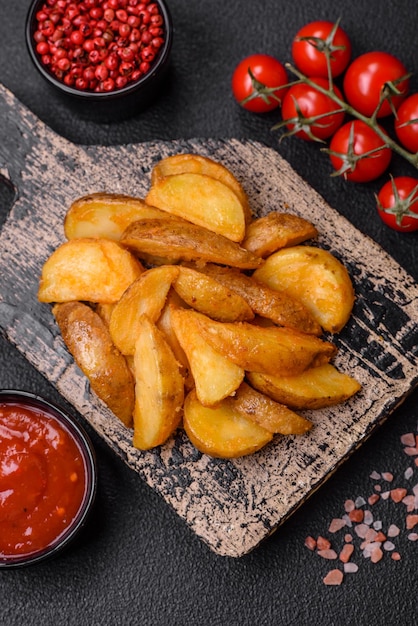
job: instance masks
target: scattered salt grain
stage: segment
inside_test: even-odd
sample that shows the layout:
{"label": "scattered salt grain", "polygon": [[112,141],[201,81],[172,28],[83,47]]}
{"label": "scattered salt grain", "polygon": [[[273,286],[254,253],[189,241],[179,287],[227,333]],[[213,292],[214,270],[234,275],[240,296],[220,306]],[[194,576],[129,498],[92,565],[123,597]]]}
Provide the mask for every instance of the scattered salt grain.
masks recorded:
{"label": "scattered salt grain", "polygon": [[318,550],[317,553],[320,556],[325,559],[331,560],[335,560],[338,556],[336,552],[332,549],[326,549],[322,550]]}
{"label": "scattered salt grain", "polygon": [[354,551],[354,545],[350,543],[346,543],[343,547],[339,555],[339,560],[344,563],[347,563],[350,559]]}
{"label": "scattered salt grain", "polygon": [[344,572],[347,573],[355,573],[359,570],[358,565],[352,562],[347,562],[349,563],[344,563]]}
{"label": "scattered salt grain", "polygon": [[331,542],[327,539],[322,536],[318,536],[317,541],[317,546],[318,550],[327,550],[331,548]]}
{"label": "scattered salt grain", "polygon": [[308,536],[305,540],[305,544],[304,545],[309,549],[313,551],[316,549],[317,542],[316,541],[312,536]]}
{"label": "scattered salt grain", "polygon": [[402,435],[400,439],[402,444],[406,446],[410,446],[411,447],[415,445],[415,435],[412,433],[409,433]]}
{"label": "scattered salt grain", "polygon": [[394,524],[391,524],[388,529],[387,533],[388,537],[393,537],[391,538],[398,536],[400,532],[400,528]]}
{"label": "scattered salt grain", "polygon": [[356,498],[355,502],[355,506],[357,509],[365,505],[366,503],[365,499],[361,496],[360,496]]}
{"label": "scattered salt grain", "polygon": [[380,493],[382,488],[381,489],[381,485],[377,484],[374,487],[375,491]]}
{"label": "scattered salt grain", "polygon": [[360,523],[363,521],[364,517],[364,511],[361,509],[353,509],[353,510],[349,512],[348,516],[351,521],[356,523]]}
{"label": "scattered salt grain", "polygon": [[362,538],[363,539],[365,538],[367,531],[368,533],[369,527],[365,524],[359,524],[355,526],[354,530],[358,537]]}
{"label": "scattered salt grain", "polygon": [[414,471],[412,467],[408,467],[404,474],[405,479],[409,480],[409,479],[413,477]]}
{"label": "scattered salt grain", "polygon": [[380,497],[378,494],[373,494],[368,498],[368,502],[371,506],[375,504],[379,501]]}
{"label": "scattered salt grain", "polygon": [[324,577],[323,582],[327,585],[340,585],[343,581],[344,576],[342,571],[337,569],[333,569]]}
{"label": "scattered salt grain", "polygon": [[392,489],[390,492],[390,496],[395,503],[397,503],[401,502],[403,498],[407,495],[407,490],[404,488],[395,488],[397,489]]}
{"label": "scattered salt grain", "polygon": [[411,541],[416,541],[418,538],[418,533],[409,533],[408,535],[408,539]]}
{"label": "scattered salt grain", "polygon": [[382,492],[381,494],[381,498],[385,500],[387,500],[389,497],[391,492],[389,491],[385,491],[387,492]]}
{"label": "scattered salt grain", "polygon": [[344,527],[346,526],[346,521],[343,519],[338,518],[334,518],[331,522],[328,530],[329,530],[330,533],[334,533],[340,530]]}
{"label": "scattered salt grain", "polygon": [[399,552],[392,552],[391,555],[392,560],[398,561],[401,560],[401,554],[400,556]]}
{"label": "scattered salt grain", "polygon": [[410,514],[406,516],[406,528],[409,530],[413,528],[417,523],[418,525],[418,515],[416,514]]}
{"label": "scattered salt grain", "polygon": [[395,548],[395,546],[393,542],[389,541],[385,541],[383,545],[383,549],[386,551],[393,551]]}
{"label": "scattered salt grain", "polygon": [[383,553],[380,547],[375,547],[370,556],[371,561],[372,563],[376,563],[380,561],[383,557]]}
{"label": "scattered salt grain", "polygon": [[418,448],[414,446],[415,447],[408,447],[404,448],[404,452],[409,456],[417,456],[418,454]]}
{"label": "scattered salt grain", "polygon": [[393,474],[389,472],[384,472],[382,473],[382,477],[385,481],[390,482],[392,482],[394,477],[393,478]]}
{"label": "scattered salt grain", "polygon": [[378,472],[374,471],[370,474],[370,478],[374,480],[378,480],[382,477],[381,476]]}
{"label": "scattered salt grain", "polygon": [[373,515],[370,510],[365,510],[364,513],[364,523],[368,525],[371,525],[373,521]]}
{"label": "scattered salt grain", "polygon": [[353,540],[353,538],[351,534],[347,533],[344,537],[344,541],[347,543],[351,543]]}
{"label": "scattered salt grain", "polygon": [[353,500],[349,499],[347,500],[346,500],[344,504],[344,508],[347,513],[349,513],[355,509],[355,504]]}
{"label": "scattered salt grain", "polygon": [[407,512],[409,513],[415,510],[416,506],[415,505],[415,498],[413,495],[409,495],[404,498],[403,498],[402,502],[407,508]]}
{"label": "scattered salt grain", "polygon": [[376,520],[373,524],[373,528],[378,531],[380,531],[382,528],[382,522],[380,520]]}

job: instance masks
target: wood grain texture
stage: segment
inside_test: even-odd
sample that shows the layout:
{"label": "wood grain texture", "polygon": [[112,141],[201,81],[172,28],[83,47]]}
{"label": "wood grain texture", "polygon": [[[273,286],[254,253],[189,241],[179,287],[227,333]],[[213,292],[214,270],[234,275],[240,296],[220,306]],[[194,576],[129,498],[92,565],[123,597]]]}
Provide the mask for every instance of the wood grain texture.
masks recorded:
{"label": "wood grain texture", "polygon": [[[113,147],[77,146],[56,135],[19,103],[11,93],[0,85],[0,173],[11,181],[17,190],[16,200],[0,234],[0,330],[57,389],[75,407],[118,455],[173,507],[195,533],[217,554],[238,557],[250,551],[292,514],[411,392],[418,382],[418,289],[412,278],[391,257],[325,203],[274,150],[252,141],[198,139]],[[245,187],[254,215],[262,215],[281,208],[310,219],[320,229],[319,245],[332,251],[347,267],[355,284],[356,298],[353,317],[339,336],[330,338],[340,347],[335,365],[356,377],[363,386],[362,392],[343,405],[306,413],[316,426],[304,437],[277,437],[267,447],[252,456],[230,461],[211,458],[196,451],[181,430],[164,446],[144,453],[131,446],[132,435],[91,392],[87,381],[68,354],[51,313],[50,307],[37,301],[38,282],[43,262],[64,239],[63,218],[70,203],[81,195],[99,191],[123,193],[144,197],[149,186],[151,168],[161,157],[181,152],[196,152],[213,158],[227,165]]]}

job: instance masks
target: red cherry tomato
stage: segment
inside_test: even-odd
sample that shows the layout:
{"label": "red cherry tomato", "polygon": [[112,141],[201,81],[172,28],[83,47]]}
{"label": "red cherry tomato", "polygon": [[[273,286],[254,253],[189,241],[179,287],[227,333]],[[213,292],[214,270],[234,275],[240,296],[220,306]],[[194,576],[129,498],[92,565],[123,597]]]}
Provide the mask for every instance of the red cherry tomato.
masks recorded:
{"label": "red cherry tomato", "polygon": [[418,152],[418,93],[415,93],[404,100],[397,111],[397,118],[395,122],[395,128],[396,134],[401,144],[406,148],[413,153]]}
{"label": "red cherry tomato", "polygon": [[329,78],[325,49],[329,49],[331,74],[334,77],[339,75],[345,70],[349,63],[351,56],[351,43],[347,34],[340,26],[329,21],[314,21],[302,27],[295,36],[292,43],[292,57],[297,68],[303,73],[308,76],[319,76]]}
{"label": "red cherry tomato", "polygon": [[391,54],[385,52],[373,51],[357,57],[349,66],[344,77],[343,88],[346,99],[357,111],[367,116],[371,116],[379,106],[382,90],[389,81],[402,93],[398,95],[389,94],[390,99],[386,99],[379,108],[377,117],[383,117],[391,114],[392,110],[390,101],[396,110],[407,94],[409,86],[409,81],[406,77],[403,81],[398,81],[407,75],[407,70],[402,62]]}
{"label": "red cherry tomato", "polygon": [[233,72],[232,81],[232,91],[235,98],[239,104],[249,111],[260,113],[271,111],[280,106],[287,89],[288,88],[281,88],[289,82],[286,70],[280,61],[269,55],[265,54],[253,54],[240,62]]}
{"label": "red cherry tomato", "polygon": [[[320,92],[313,87],[303,83],[298,83],[290,87],[284,98],[282,106],[282,117],[284,121],[293,119],[293,123],[286,124],[289,130],[295,135],[305,140],[311,141],[316,140],[323,140],[332,136],[344,121],[344,113],[330,97]],[[325,89],[329,89],[329,80],[321,77],[316,77],[311,80]],[[334,90],[341,99],[342,95],[338,88],[334,86]],[[311,119],[320,116],[317,120]]]}
{"label": "red cherry tomato", "polygon": [[402,176],[392,179],[383,185],[377,196],[377,207],[378,213],[383,222],[394,230],[402,232],[412,232],[418,230],[418,179],[407,176]]}
{"label": "red cherry tomato", "polygon": [[336,171],[352,182],[367,182],[378,178],[387,168],[390,162],[392,153],[390,149],[386,147],[384,141],[370,127],[360,120],[355,120],[347,123],[337,130],[330,142],[329,151],[332,164]]}

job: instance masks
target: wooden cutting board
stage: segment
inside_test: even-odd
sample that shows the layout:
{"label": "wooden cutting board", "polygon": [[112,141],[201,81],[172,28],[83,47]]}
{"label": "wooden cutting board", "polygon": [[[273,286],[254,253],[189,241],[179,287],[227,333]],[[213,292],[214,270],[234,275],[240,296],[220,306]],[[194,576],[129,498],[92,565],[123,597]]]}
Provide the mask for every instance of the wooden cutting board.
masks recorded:
{"label": "wooden cutting board", "polygon": [[[238,557],[252,550],[302,504],[407,396],[418,383],[418,289],[412,278],[395,261],[324,202],[274,150],[252,141],[197,139],[110,147],[74,145],[55,134],[0,85],[0,172],[17,190],[15,202],[0,234],[0,326],[3,333],[82,415],[118,455],[176,511],[196,534],[217,554]],[[38,282],[43,262],[64,239],[63,219],[70,202],[82,195],[99,191],[123,193],[143,197],[149,187],[151,167],[164,156],[181,152],[195,152],[214,158],[229,167],[246,189],[255,215],[263,215],[272,210],[286,210],[310,219],[322,232],[317,244],[331,250],[349,269],[356,289],[356,301],[352,318],[339,337],[331,337],[340,349],[334,364],[360,381],[364,390],[342,406],[307,413],[316,426],[304,437],[276,437],[270,445],[252,456],[234,460],[213,459],[196,451],[181,430],[166,445],[143,453],[131,446],[131,434],[92,393],[86,380],[69,356],[50,312],[50,307],[37,301]]]}

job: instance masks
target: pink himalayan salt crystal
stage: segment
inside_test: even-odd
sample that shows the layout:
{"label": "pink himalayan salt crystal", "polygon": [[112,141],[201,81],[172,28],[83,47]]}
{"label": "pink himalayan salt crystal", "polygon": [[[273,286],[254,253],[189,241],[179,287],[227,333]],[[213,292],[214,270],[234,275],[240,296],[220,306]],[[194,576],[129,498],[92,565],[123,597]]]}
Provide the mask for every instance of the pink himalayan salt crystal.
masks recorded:
{"label": "pink himalayan salt crystal", "polygon": [[337,559],[337,553],[332,549],[325,549],[323,550],[319,550],[318,549],[317,554],[323,558],[330,560],[334,560]]}
{"label": "pink himalayan salt crystal", "polygon": [[403,498],[402,502],[407,508],[407,512],[409,513],[415,510],[416,507],[415,498],[413,495],[409,495],[404,498]]}
{"label": "pink himalayan salt crystal", "polygon": [[388,529],[387,534],[388,537],[393,537],[391,538],[398,536],[400,533],[400,529],[397,525],[393,524],[391,524]]}
{"label": "pink himalayan salt crystal", "polygon": [[334,569],[329,571],[327,575],[324,577],[323,582],[327,585],[340,585],[343,581],[344,576],[342,571],[337,569]]}
{"label": "pink himalayan salt crystal", "polygon": [[395,549],[395,545],[390,541],[385,541],[383,545],[383,549],[386,551],[392,551]]}
{"label": "pink himalayan salt crystal", "polygon": [[415,445],[414,447],[408,447],[404,448],[404,452],[409,456],[417,456],[418,454],[418,449]]}
{"label": "pink himalayan salt crystal", "polygon": [[338,518],[334,518],[331,522],[329,528],[329,532],[334,533],[340,530],[344,527],[346,526],[346,521],[343,519]]}
{"label": "pink himalayan salt crystal", "polygon": [[411,541],[416,541],[418,538],[418,533],[409,533],[408,535],[408,539]]}
{"label": "pink himalayan salt crystal", "polygon": [[373,563],[377,563],[379,561],[383,558],[383,553],[380,547],[379,548],[375,547],[377,548],[374,548],[370,555],[371,560]]}
{"label": "pink himalayan salt crystal", "polygon": [[345,573],[355,573],[359,570],[358,565],[352,562],[347,562],[349,563],[344,563],[344,567],[343,568]]}
{"label": "pink himalayan salt crystal", "polygon": [[347,533],[344,537],[344,541],[347,543],[351,543],[353,540],[353,538],[351,534]]}
{"label": "pink himalayan salt crystal", "polygon": [[350,543],[346,543],[340,552],[339,556],[339,560],[344,563],[347,563],[350,559],[354,551],[354,545]]}
{"label": "pink himalayan salt crystal", "polygon": [[375,504],[379,501],[380,497],[380,495],[376,494],[373,494],[368,498],[368,502],[371,506]]}
{"label": "pink himalayan salt crystal", "polygon": [[331,548],[331,542],[327,539],[322,536],[318,536],[317,541],[317,546],[318,550],[326,550]]}
{"label": "pink himalayan salt crystal", "polygon": [[344,504],[344,508],[347,513],[349,513],[355,509],[355,504],[353,500],[349,499],[347,499]]}
{"label": "pink himalayan salt crystal", "polygon": [[312,551],[316,549],[317,542],[316,541],[313,537],[309,536],[305,539],[305,544],[304,544],[308,549],[312,550]]}
{"label": "pink himalayan salt crystal", "polygon": [[408,467],[405,471],[404,476],[406,480],[408,480],[413,477],[414,471],[412,467]]}
{"label": "pink himalayan salt crystal", "polygon": [[384,472],[382,473],[382,477],[385,481],[390,482],[392,482],[394,477],[393,478],[393,474],[389,472]]}
{"label": "pink himalayan salt crystal", "polygon": [[407,490],[404,488],[395,488],[397,489],[392,489],[390,492],[390,496],[393,501],[393,502],[397,503],[401,502],[403,498],[407,495]]}
{"label": "pink himalayan salt crystal", "polygon": [[400,439],[402,444],[406,446],[410,446],[411,447],[415,445],[415,435],[412,433],[407,433],[403,435],[402,435]]}
{"label": "pink himalayan salt crystal", "polygon": [[363,539],[365,538],[366,534],[369,530],[369,526],[365,524],[358,524],[354,529],[357,536]]}
{"label": "pink himalayan salt crystal", "polygon": [[401,554],[400,556],[399,552],[394,552],[391,554],[391,558],[396,561],[402,560],[401,559]]}
{"label": "pink himalayan salt crystal", "polygon": [[370,474],[370,478],[374,480],[379,480],[381,478],[381,474],[375,471],[374,471]]}
{"label": "pink himalayan salt crystal", "polygon": [[373,521],[373,517],[372,512],[366,509],[364,512],[364,523],[368,525],[371,525]]}
{"label": "pink himalayan salt crystal", "polygon": [[406,528],[409,530],[413,528],[417,523],[418,525],[418,515],[416,514],[411,514],[406,516]]}

